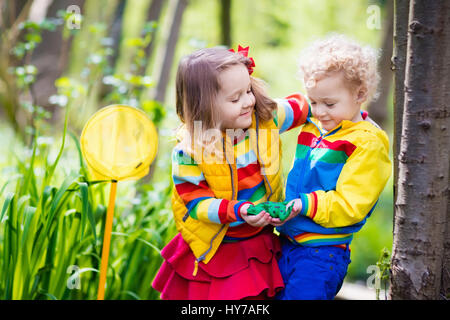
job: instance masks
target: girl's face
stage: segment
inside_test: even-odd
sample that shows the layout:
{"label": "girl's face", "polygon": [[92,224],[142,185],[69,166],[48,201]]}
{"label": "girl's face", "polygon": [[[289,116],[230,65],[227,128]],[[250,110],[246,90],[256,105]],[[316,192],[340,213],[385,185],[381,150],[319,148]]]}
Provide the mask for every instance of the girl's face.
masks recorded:
{"label": "girl's face", "polygon": [[366,96],[360,88],[350,90],[342,73],[336,72],[327,75],[316,82],[315,86],[307,89],[307,93],[311,103],[311,110],[313,115],[320,123],[323,128],[328,131],[339,125],[342,120],[349,120],[355,122],[363,120],[360,113],[360,109],[361,103],[365,100]]}
{"label": "girl's face", "polygon": [[252,122],[252,114],[255,104],[255,98],[251,89],[251,82],[247,67],[243,65],[234,65],[220,72],[219,79],[220,89],[216,97],[216,106],[218,107],[219,119],[221,122],[221,129],[244,129],[249,128]]}

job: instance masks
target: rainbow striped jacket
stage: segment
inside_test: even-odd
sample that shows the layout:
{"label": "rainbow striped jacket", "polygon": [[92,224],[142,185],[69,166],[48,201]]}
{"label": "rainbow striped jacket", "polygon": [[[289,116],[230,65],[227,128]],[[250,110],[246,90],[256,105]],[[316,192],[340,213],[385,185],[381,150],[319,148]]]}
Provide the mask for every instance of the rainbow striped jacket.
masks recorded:
{"label": "rainbow striped jacket", "polygon": [[225,161],[209,161],[216,159],[211,153],[206,156],[202,149],[189,148],[181,142],[183,135],[178,136],[180,141],[174,148],[172,154],[172,177],[174,185],[172,196],[172,205],[176,227],[190,247],[199,262],[207,263],[215,253],[222,241],[237,241],[253,236],[263,229],[247,225],[240,215],[240,207],[247,202],[255,204],[267,201],[282,201],[284,190],[280,158],[282,149],[279,134],[304,124],[309,113],[309,105],[306,98],[298,93],[282,99],[276,99],[277,107],[272,120],[260,121],[255,111],[252,116],[252,126],[233,139],[227,138],[224,132],[218,150],[224,149]]}
{"label": "rainbow striped jacket", "polygon": [[[333,245],[346,244],[350,243],[354,233],[360,230],[374,209],[378,199],[391,174],[391,162],[388,155],[389,145],[388,137],[385,132],[368,121],[361,121],[356,123],[346,120],[342,121],[335,129],[325,132],[321,129],[315,119],[309,118],[299,134],[293,163],[287,179],[285,194],[288,201],[297,198],[302,199],[302,209],[299,215],[276,229],[296,243],[307,246]],[[367,117],[367,113],[363,113],[363,118]]]}

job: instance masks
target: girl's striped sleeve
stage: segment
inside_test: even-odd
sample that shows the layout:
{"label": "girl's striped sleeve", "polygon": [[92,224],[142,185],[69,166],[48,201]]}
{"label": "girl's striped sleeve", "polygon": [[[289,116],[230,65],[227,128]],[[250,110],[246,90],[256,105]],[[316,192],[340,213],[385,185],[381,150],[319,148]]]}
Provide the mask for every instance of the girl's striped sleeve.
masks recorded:
{"label": "girl's striped sleeve", "polygon": [[297,93],[289,96],[283,99],[275,99],[278,105],[278,107],[274,115],[274,120],[277,126],[281,133],[303,125],[310,114],[310,108],[309,104],[307,100],[302,94]]}
{"label": "girl's striped sleeve", "polygon": [[221,224],[229,223],[237,221],[244,221],[240,215],[240,207],[246,203],[253,204],[250,202],[215,198],[213,191],[209,187],[203,173],[192,157],[177,146],[174,149],[172,155],[172,177],[176,191],[184,202],[188,210],[190,217],[199,220]]}

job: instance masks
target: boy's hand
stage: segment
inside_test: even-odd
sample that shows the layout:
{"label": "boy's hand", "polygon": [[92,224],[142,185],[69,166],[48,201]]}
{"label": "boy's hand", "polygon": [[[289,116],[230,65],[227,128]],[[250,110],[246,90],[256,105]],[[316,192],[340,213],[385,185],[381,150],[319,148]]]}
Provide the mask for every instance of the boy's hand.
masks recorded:
{"label": "boy's hand", "polygon": [[291,213],[287,219],[285,220],[288,220],[294,217],[299,214],[302,208],[302,202],[300,198],[298,198],[290,201],[286,206],[287,207],[293,205],[293,207]]}
{"label": "boy's hand", "polygon": [[283,221],[282,221],[278,218],[272,218],[272,220],[270,223],[275,226],[280,226],[284,224],[287,221],[293,218],[299,214],[302,208],[302,204],[301,199],[294,199],[287,204],[286,207],[287,208],[292,205],[293,205],[292,211],[291,212],[289,216]]}
{"label": "boy's hand", "polygon": [[270,214],[265,211],[261,211],[259,214],[255,215],[247,215],[247,210],[250,205],[251,204],[245,204],[241,206],[240,210],[240,214],[243,220],[250,225],[254,227],[263,227],[267,225],[271,222],[272,216],[271,218]]}

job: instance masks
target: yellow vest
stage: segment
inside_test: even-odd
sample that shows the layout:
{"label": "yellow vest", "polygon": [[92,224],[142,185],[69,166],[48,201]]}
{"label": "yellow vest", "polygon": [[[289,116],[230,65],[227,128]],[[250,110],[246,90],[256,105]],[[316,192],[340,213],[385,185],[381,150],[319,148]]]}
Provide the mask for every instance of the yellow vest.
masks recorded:
{"label": "yellow vest", "polygon": [[[273,120],[259,122],[257,115],[253,112],[252,119],[252,124],[248,131],[251,147],[258,159],[266,188],[267,200],[279,202],[283,197],[283,181],[281,163],[281,142],[279,138],[279,130]],[[198,262],[203,261],[206,265],[214,255],[228,230],[228,224],[209,223],[195,219],[189,216],[188,209],[174,187],[172,195],[172,206],[177,229],[188,244],[197,259],[194,271],[195,276]],[[218,199],[237,200],[237,191],[238,182],[236,162],[234,155],[233,141],[224,134],[221,143],[226,157],[221,161],[213,161],[215,155],[203,155],[199,153],[188,152],[195,161],[202,171],[209,187]]]}

